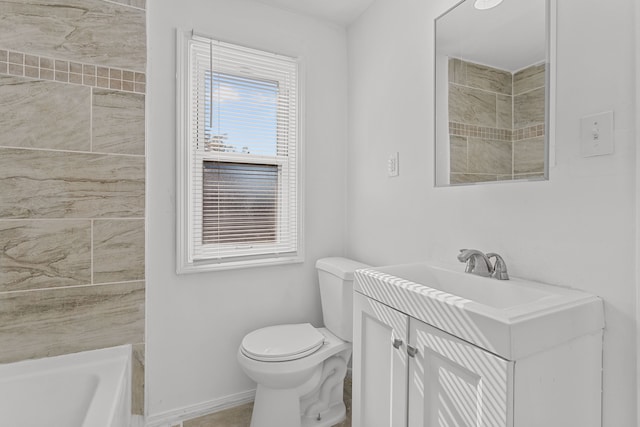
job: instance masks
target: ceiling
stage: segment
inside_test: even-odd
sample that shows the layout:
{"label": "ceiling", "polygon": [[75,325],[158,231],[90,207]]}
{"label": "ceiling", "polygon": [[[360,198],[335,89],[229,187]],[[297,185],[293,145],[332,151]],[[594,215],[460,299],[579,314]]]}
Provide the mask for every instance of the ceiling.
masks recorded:
{"label": "ceiling", "polygon": [[336,23],[340,25],[347,26],[360,16],[375,0],[254,0],[261,3],[316,17]]}
{"label": "ceiling", "polygon": [[[499,7],[486,11],[479,11],[474,8],[472,0],[467,0],[438,20],[438,51],[447,55],[511,71],[515,71],[545,59],[546,47],[545,6],[546,0],[505,0]],[[260,3],[306,15],[314,16],[346,27],[357,19],[375,0],[252,0]]]}
{"label": "ceiling", "polygon": [[467,0],[436,20],[438,53],[478,63],[513,72],[545,60],[546,56],[546,0],[506,0],[494,9],[479,11],[473,7],[473,1]]}

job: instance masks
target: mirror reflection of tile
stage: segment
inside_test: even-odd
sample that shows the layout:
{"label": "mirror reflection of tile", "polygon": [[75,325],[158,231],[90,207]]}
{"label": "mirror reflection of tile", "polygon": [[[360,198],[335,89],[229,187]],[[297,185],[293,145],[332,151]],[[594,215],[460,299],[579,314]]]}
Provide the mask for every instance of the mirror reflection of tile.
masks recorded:
{"label": "mirror reflection of tile", "polygon": [[544,177],[545,134],[545,64],[535,64],[514,73],[454,58],[449,58],[449,119],[451,184]]}

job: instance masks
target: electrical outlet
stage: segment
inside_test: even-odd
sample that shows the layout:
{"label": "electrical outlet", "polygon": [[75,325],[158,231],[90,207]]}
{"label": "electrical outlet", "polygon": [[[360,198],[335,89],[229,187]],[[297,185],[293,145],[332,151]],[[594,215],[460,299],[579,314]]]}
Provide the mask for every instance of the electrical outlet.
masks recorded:
{"label": "electrical outlet", "polygon": [[389,178],[390,177],[395,177],[399,175],[399,154],[400,153],[396,152],[392,154],[391,154],[388,159],[387,170]]}

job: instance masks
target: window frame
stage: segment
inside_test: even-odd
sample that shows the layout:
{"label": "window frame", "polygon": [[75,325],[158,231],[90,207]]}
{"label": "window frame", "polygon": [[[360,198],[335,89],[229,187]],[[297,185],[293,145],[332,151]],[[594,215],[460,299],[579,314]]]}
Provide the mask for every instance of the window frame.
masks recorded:
{"label": "window frame", "polygon": [[[294,253],[280,254],[266,254],[224,259],[194,259],[193,244],[197,230],[194,229],[194,207],[191,202],[194,172],[194,164],[192,156],[192,138],[190,122],[190,111],[193,100],[190,92],[191,66],[189,55],[189,43],[194,36],[202,37],[217,41],[227,42],[220,38],[197,34],[192,30],[178,30],[176,48],[176,162],[176,242],[177,274],[183,274],[252,267],[297,263],[304,261],[304,141],[304,105],[305,82],[304,61],[297,57],[298,73],[298,101],[296,160],[297,178],[297,202],[296,206],[297,224],[297,249]],[[222,161],[232,163],[245,163],[268,164],[282,166],[283,162],[272,156],[250,155],[216,152],[215,161]],[[277,215],[280,215],[283,203],[279,203]],[[214,159],[204,157],[201,162]],[[266,52],[268,50],[251,47]],[[237,43],[232,43],[239,46],[244,46]]]}

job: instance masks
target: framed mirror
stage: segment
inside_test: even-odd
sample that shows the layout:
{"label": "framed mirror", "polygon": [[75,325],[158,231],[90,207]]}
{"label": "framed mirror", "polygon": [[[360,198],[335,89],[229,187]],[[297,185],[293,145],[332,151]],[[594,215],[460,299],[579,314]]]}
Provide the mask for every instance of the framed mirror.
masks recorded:
{"label": "framed mirror", "polygon": [[497,182],[548,179],[549,158],[550,68],[550,0],[464,0],[435,20],[435,70],[436,186],[463,185]]}

